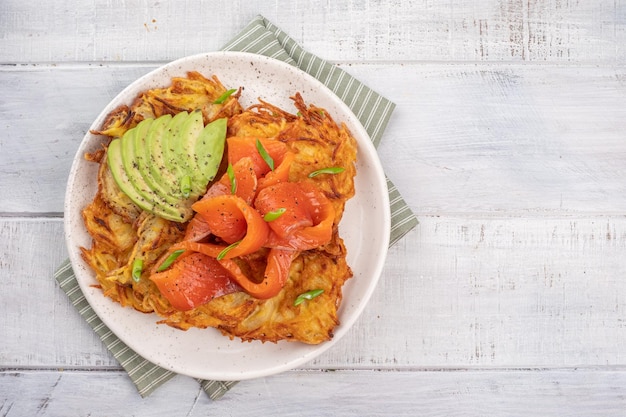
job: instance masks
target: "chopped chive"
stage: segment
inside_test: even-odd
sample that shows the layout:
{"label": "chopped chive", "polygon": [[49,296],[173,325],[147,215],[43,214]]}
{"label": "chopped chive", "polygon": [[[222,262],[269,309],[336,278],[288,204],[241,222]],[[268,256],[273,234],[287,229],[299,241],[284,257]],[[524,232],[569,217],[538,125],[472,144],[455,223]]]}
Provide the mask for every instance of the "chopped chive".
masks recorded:
{"label": "chopped chive", "polygon": [[136,259],[133,261],[132,268],[132,277],[135,282],[139,282],[140,281],[143,268],[143,260],[141,259]]}
{"label": "chopped chive", "polygon": [[189,197],[191,190],[191,177],[188,175],[186,175],[182,178],[181,183],[181,191],[184,197],[187,198]]}
{"label": "chopped chive", "polygon": [[225,102],[231,95],[237,91],[236,89],[229,89],[217,98],[213,103],[216,104],[221,104]]}
{"label": "chopped chive", "polygon": [[282,216],[285,212],[287,208],[279,208],[277,209],[269,212],[265,214],[263,218],[265,222],[270,222],[275,220]]}
{"label": "chopped chive", "polygon": [[295,114],[299,117],[302,117],[302,113],[299,111]]}
{"label": "chopped chive", "polygon": [[175,251],[171,253],[159,267],[156,271],[161,272],[165,270],[171,266],[174,262],[184,251],[185,250],[181,249]]}
{"label": "chopped chive", "polygon": [[229,163],[227,167],[227,174],[231,184],[231,194],[235,194],[237,190],[237,182],[235,176],[234,170],[232,165]]}
{"label": "chopped chive", "polygon": [[297,306],[306,300],[310,300],[322,294],[325,291],[322,289],[316,289],[301,294],[296,298],[294,302],[294,306]]}
{"label": "chopped chive", "polygon": [[267,152],[266,150],[259,139],[257,139],[256,144],[257,149],[259,153],[270,168],[273,172],[274,168],[274,161]]}
{"label": "chopped chive", "polygon": [[314,177],[321,174],[337,174],[343,172],[345,169],[342,167],[328,167],[311,172],[308,176],[309,178],[313,178]]}
{"label": "chopped chive", "polygon": [[227,254],[228,252],[238,246],[241,242],[241,240],[238,241],[231,244],[225,248],[217,255],[216,259],[219,260],[223,259]]}

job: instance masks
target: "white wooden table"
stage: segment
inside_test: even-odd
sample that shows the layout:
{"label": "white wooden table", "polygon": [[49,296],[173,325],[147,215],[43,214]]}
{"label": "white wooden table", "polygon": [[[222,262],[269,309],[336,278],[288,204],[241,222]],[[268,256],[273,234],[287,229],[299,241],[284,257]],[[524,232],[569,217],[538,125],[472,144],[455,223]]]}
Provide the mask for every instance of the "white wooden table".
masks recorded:
{"label": "white wooden table", "polygon": [[[2,0],[0,10],[0,416],[256,415],[331,416],[397,415],[458,416],[609,416],[626,415],[626,78],[626,3],[622,0],[295,1],[79,1]],[[362,317],[340,344],[302,368],[271,377],[241,382],[219,401],[211,402],[192,379],[180,375],[143,400],[118,364],[72,306],[51,275],[67,254],[63,240],[63,198],[70,164],[81,138],[102,107],[130,82],[163,63],[186,55],[219,49],[257,14],[263,14],[308,50],[334,62],[398,104],[379,151],[386,171],[420,219],[420,226],[391,249],[380,284]]]}

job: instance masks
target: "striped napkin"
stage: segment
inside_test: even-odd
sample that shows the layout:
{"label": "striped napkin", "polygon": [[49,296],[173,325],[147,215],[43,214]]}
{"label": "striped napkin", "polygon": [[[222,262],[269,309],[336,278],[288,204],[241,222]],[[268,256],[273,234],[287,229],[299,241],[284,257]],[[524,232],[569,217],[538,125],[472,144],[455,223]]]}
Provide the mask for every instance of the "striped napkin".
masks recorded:
{"label": "striped napkin", "polygon": [[[370,136],[375,146],[379,144],[395,105],[364,85],[341,69],[305,51],[292,39],[262,16],[257,16],[244,30],[222,49],[226,50],[251,52],[284,61],[296,66],[318,79],[327,86],[351,108]],[[69,261],[65,260],[53,275],[79,312],[99,336],[112,354],[120,363],[136,386],[141,396],[145,397],[174,376],[174,373],[153,364],[140,356],[123,343],[106,327],[95,313],[80,290]],[[387,180],[391,206],[391,219],[390,246],[396,242],[417,225],[417,220],[393,184]],[[199,384],[212,400],[218,399],[237,383],[236,381],[214,381],[198,379]]]}

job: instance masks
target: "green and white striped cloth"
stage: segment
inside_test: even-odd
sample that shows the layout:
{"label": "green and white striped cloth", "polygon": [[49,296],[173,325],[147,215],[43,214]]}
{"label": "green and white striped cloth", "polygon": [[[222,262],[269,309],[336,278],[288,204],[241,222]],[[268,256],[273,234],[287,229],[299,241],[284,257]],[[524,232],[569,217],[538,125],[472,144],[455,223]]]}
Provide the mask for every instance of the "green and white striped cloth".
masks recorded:
{"label": "green and white striped cloth", "polygon": [[[375,146],[379,144],[395,105],[360,82],[341,69],[305,51],[291,38],[262,16],[258,16],[222,49],[227,50],[251,52],[284,61],[296,66],[318,79],[327,86],[351,108],[370,136]],[[99,336],[112,354],[120,363],[136,386],[142,398],[147,396],[164,383],[172,378],[175,374],[148,361],[133,351],[114,335],[102,322],[89,305],[78,285],[69,261],[65,260],[56,271],[54,276],[75,307]],[[390,246],[417,225],[417,220],[394,185],[387,179],[391,208]],[[203,390],[213,399],[218,399],[237,383],[232,381],[220,381],[198,380]]]}

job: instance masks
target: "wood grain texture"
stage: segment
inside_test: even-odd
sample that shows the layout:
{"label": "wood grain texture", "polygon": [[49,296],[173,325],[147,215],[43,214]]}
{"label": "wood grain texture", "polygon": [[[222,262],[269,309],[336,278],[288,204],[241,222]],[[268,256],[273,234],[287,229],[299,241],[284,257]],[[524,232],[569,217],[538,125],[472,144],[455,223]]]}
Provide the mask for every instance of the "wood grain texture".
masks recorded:
{"label": "wood grain texture", "polygon": [[191,416],[239,416],[278,415],[287,417],[326,416],[458,416],[469,417],[492,416],[506,417],[519,416],[562,416],[601,417],[622,416],[626,403],[623,393],[626,388],[626,373],[617,371],[587,370],[562,370],[540,371],[520,370],[514,373],[508,371],[424,372],[400,372],[344,371],[328,372],[294,371],[271,377],[241,382],[224,398],[211,402],[193,379],[177,377],[162,387],[148,399],[142,399],[133,392],[134,388],[125,375],[119,372],[25,371],[0,373],[0,390],[6,393],[0,404],[0,414],[6,417],[89,415],[94,417],[163,416],[180,415]]}
{"label": "wood grain texture", "polygon": [[79,0],[66,0],[62,2],[41,2],[34,0],[4,0],[0,6],[0,37],[3,47],[0,63],[42,62],[159,61],[219,49],[257,14],[262,14],[311,51],[333,61],[508,61],[624,63],[626,59],[626,19],[624,2],[619,0],[574,1],[554,0],[463,0],[434,2],[401,0],[299,1],[197,1],[189,0],[173,2],[149,1],[92,1],[87,5]]}
{"label": "wood grain texture", "polygon": [[98,66],[61,67],[44,65],[24,67],[0,67],[0,82],[5,86],[10,86],[0,102],[0,119],[6,133],[0,137],[0,174],[3,179],[0,184],[0,212],[25,213],[62,213],[65,188],[72,161],[80,143],[93,121],[106,105],[128,84],[155,67],[139,65],[128,68],[123,66],[104,71]]}
{"label": "wood grain texture", "polygon": [[407,197],[408,202],[420,213],[461,212],[521,213],[526,214],[586,212],[591,213],[624,213],[626,209],[626,150],[623,145],[626,126],[626,89],[624,69],[615,67],[501,65],[495,68],[488,65],[416,65],[409,67],[393,67],[385,71],[386,79],[404,81],[392,85],[376,80],[399,106],[378,152],[387,173]]}
{"label": "wood grain texture", "polygon": [[[0,4],[0,195],[0,416],[13,417],[27,415],[56,416],[198,415],[371,416],[394,415],[453,416],[623,416],[626,409],[626,326],[626,145],[626,4],[624,0],[482,0],[414,1],[403,0],[295,1],[77,1],[3,0]],[[178,376],[145,400],[140,398],[129,379],[51,277],[55,268],[67,255],[63,240],[62,210],[66,179],[79,142],[97,114],[124,86],[165,62],[196,53],[217,50],[260,13],[310,51],[337,64],[398,104],[378,153],[386,171],[420,219],[420,225],[390,250],[381,281],[362,317],[335,347],[296,371],[240,383],[221,400],[211,403],[193,379]]]}
{"label": "wood grain texture", "polygon": [[[378,152],[387,174],[396,184],[411,207],[420,214],[448,212],[501,212],[535,213],[550,212],[623,213],[626,209],[626,150],[623,145],[623,133],[626,128],[626,69],[620,67],[507,65],[502,66],[455,64],[374,65],[354,64],[342,67],[394,101],[398,105]],[[100,111],[119,91],[155,65],[125,65],[91,66],[91,65],[12,67],[0,70],[0,84],[11,86],[0,105],[0,119],[6,130],[0,141],[3,151],[0,155],[0,212],[29,213],[62,212],[66,180],[73,157],[83,136]]]}
{"label": "wood grain texture", "polygon": [[[421,218],[419,227],[391,250],[378,288],[363,315],[348,335],[333,348],[304,367],[312,369],[412,369],[416,368],[509,367],[626,366],[626,358],[619,347],[626,343],[623,309],[626,304],[626,267],[623,256],[626,251],[626,217],[519,218],[430,216]],[[13,219],[0,222],[3,241],[0,245],[3,278],[0,284],[0,321],[5,324],[0,344],[0,365],[18,368],[47,367],[93,368],[99,366],[118,367],[103,345],[75,311],[51,277],[54,268],[67,255],[64,248],[50,242],[62,242],[63,236],[61,219],[45,220]]]}
{"label": "wood grain texture", "polygon": [[2,307],[0,311],[0,340],[0,363],[2,367],[63,366],[119,366],[110,355],[98,337],[78,314],[52,276],[55,269],[67,255],[63,234],[62,219],[16,219],[0,221],[0,235],[2,239],[0,246],[0,303]]}

